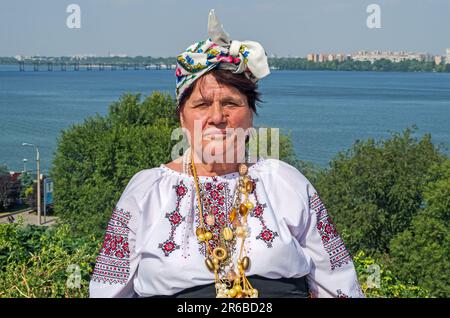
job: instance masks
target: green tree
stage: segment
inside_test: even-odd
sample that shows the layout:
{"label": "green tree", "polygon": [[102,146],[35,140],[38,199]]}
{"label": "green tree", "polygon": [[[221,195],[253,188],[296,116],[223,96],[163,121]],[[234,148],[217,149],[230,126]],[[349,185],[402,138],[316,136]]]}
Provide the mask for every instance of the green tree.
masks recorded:
{"label": "green tree", "polygon": [[413,217],[410,227],[396,236],[391,243],[391,259],[396,272],[402,279],[412,281],[430,290],[432,295],[439,297],[450,297],[450,229],[448,225],[450,218],[450,158],[442,164],[435,164],[431,166],[428,182],[424,187],[424,193],[425,205],[423,210]]}
{"label": "green tree", "polygon": [[[25,196],[25,200],[31,209],[36,210],[37,210],[37,182],[33,182],[33,184],[29,187],[25,188],[22,192]],[[40,192],[41,198],[41,204],[43,204],[44,200],[44,193],[43,188],[44,190],[44,184],[42,179],[41,181],[41,194]]]}
{"label": "green tree", "polygon": [[30,173],[26,172],[22,172],[18,179],[20,180],[22,187],[30,187],[33,183],[33,179]]}
{"label": "green tree", "polygon": [[0,210],[13,208],[17,204],[20,197],[21,188],[19,180],[13,180],[8,172],[5,174],[0,174]]}
{"label": "green tree", "polygon": [[26,172],[23,172],[18,178],[21,184],[21,192],[20,197],[23,199],[27,200],[27,197],[26,192],[33,184],[33,179],[30,173]]}
{"label": "green tree", "polygon": [[381,60],[376,60],[372,65],[372,69],[375,71],[384,71],[384,72],[393,70],[392,69],[392,64],[393,64],[390,60],[384,59],[379,59]]}
{"label": "green tree", "polygon": [[7,166],[5,165],[0,165],[0,174],[8,174],[9,172],[9,170]]}
{"label": "green tree", "polygon": [[368,61],[358,61],[349,59],[344,61],[339,61],[335,60],[331,61],[318,62],[308,61],[304,58],[269,58],[269,63],[271,67],[273,67],[284,70],[327,70],[350,71],[371,71],[388,72],[392,71],[399,72],[450,72],[450,64],[447,68],[445,65],[437,65],[433,62],[420,61],[416,60],[408,60],[397,62],[393,62],[387,59],[383,59],[377,60],[372,63]]}
{"label": "green tree", "polygon": [[59,215],[62,221],[70,224],[74,231],[81,234],[102,233],[110,216],[113,207],[131,177],[140,170],[154,167],[164,162],[169,161],[171,148],[175,141],[170,140],[171,132],[177,125],[177,121],[173,116],[175,103],[170,96],[159,93],[154,93],[142,101],[140,95],[125,94],[119,101],[112,104],[106,117],[97,116],[88,118],[80,125],[75,125],[63,132],[59,139],[51,173],[54,181],[55,213]]}
{"label": "green tree", "polygon": [[389,139],[376,141],[372,139],[355,142],[349,151],[339,153],[330,163],[330,168],[323,171],[319,174],[316,186],[335,221],[339,230],[343,233],[347,245],[353,253],[363,250],[370,254],[375,253],[389,253],[389,244],[392,238],[398,233],[409,227],[412,217],[417,214],[423,204],[423,185],[426,179],[429,167],[433,164],[440,164],[446,156],[432,143],[430,134],[425,135],[419,140],[411,135],[418,128],[412,127],[405,130],[403,134],[393,133]]}

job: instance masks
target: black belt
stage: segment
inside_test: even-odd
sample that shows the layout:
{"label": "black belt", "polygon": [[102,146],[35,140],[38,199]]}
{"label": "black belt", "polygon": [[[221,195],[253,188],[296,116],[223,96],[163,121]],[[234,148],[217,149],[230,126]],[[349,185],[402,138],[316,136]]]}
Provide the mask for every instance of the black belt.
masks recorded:
{"label": "black belt", "polygon": [[[259,298],[308,298],[309,294],[306,278],[305,276],[300,278],[289,278],[271,279],[255,275],[248,278],[253,287],[259,291]],[[189,288],[170,296],[154,296],[150,298],[215,298],[216,294],[215,283]]]}

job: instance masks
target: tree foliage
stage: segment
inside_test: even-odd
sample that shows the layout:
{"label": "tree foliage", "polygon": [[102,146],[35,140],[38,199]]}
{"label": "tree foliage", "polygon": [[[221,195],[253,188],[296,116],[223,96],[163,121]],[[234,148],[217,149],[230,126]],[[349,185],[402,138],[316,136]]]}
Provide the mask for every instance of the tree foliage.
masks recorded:
{"label": "tree foliage", "polygon": [[9,170],[7,166],[5,165],[0,165],[0,174],[8,174],[9,172]]}
{"label": "tree foliage", "polygon": [[357,141],[348,151],[339,153],[330,163],[330,168],[321,172],[318,177],[317,186],[337,225],[346,235],[346,243],[352,252],[363,250],[369,253],[388,253],[391,239],[410,225],[411,220],[419,211],[423,203],[423,186],[427,176],[429,167],[434,164],[440,164],[445,158],[438,147],[433,144],[429,134],[424,135],[420,140],[412,136],[417,127],[406,128],[403,133],[393,133],[389,139],[376,141],[372,139],[365,141]]}
{"label": "tree foliage", "polygon": [[[404,129],[403,134],[393,133],[389,139],[358,141],[348,150],[340,153],[332,160],[328,169],[320,171],[316,186],[353,256],[364,250],[368,258],[377,257],[388,276],[395,278],[385,291],[369,290],[374,295],[380,293],[397,297],[409,294],[421,295],[425,289],[429,295],[448,298],[450,282],[450,232],[447,225],[450,214],[450,165],[448,156],[443,153],[441,147],[433,145],[430,135],[426,134],[420,138],[413,137],[416,127]],[[399,286],[394,280],[402,281]],[[403,286],[414,286],[409,289]]]}
{"label": "tree foliage", "polygon": [[[22,193],[23,193],[25,200],[25,201],[29,207],[33,210],[37,210],[37,182],[33,182],[33,184],[29,187],[25,188]],[[44,183],[42,179],[40,185],[41,189],[40,193],[41,201],[41,209],[43,209],[44,199]]]}
{"label": "tree foliage", "polygon": [[398,234],[391,242],[391,257],[395,271],[402,279],[411,281],[430,290],[433,295],[439,297],[450,297],[450,229],[448,225],[450,218],[450,159],[447,159],[442,165],[435,164],[430,167],[428,182],[424,187],[424,194],[425,204],[424,209],[414,216],[408,229]]}
{"label": "tree foliage", "polygon": [[13,180],[8,172],[4,174],[0,173],[0,210],[6,210],[11,208],[15,206],[20,198],[21,189],[21,185],[19,180]]}
{"label": "tree foliage", "polygon": [[19,181],[20,179],[21,188],[21,192],[20,197],[25,199],[27,198],[26,193],[25,193],[28,188],[32,187],[33,183],[33,179],[30,173],[26,172],[22,172],[18,179]]}
{"label": "tree foliage", "polygon": [[437,65],[433,62],[420,61],[416,60],[407,60],[399,62],[393,62],[387,59],[381,59],[373,62],[367,61],[358,61],[354,60],[336,61],[338,60],[319,62],[309,61],[304,58],[269,58],[269,64],[273,67],[284,70],[320,70],[343,71],[364,71],[387,72],[450,72],[450,64],[445,64]]}
{"label": "tree foliage", "polygon": [[114,206],[131,177],[140,170],[153,167],[170,160],[170,151],[174,142],[170,140],[171,133],[177,124],[173,115],[174,104],[171,96],[155,93],[141,101],[141,95],[124,95],[119,101],[112,104],[106,117],[96,116],[86,119],[83,124],[75,125],[63,132],[59,139],[51,173],[54,183],[55,211],[63,221],[69,224],[76,233],[87,234],[93,232],[102,232]]}

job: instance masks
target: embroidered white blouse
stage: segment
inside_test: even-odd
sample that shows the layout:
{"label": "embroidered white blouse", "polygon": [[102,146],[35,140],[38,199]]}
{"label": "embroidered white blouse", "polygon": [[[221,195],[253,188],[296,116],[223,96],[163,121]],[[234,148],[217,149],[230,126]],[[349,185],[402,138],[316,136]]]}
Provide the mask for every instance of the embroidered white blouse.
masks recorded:
{"label": "embroidered white blouse", "polygon": [[[157,168],[143,170],[134,175],[128,184],[115,208],[108,224],[103,245],[99,254],[90,284],[90,297],[147,297],[157,295],[171,295],[191,287],[214,283],[214,275],[206,268],[204,244],[198,242],[195,231],[199,223],[194,181],[193,177],[173,170],[163,165]],[[262,159],[249,168],[248,174],[255,186],[255,191],[249,197],[255,206],[248,218],[250,233],[245,242],[247,253],[252,262],[246,276],[257,275],[273,279],[284,277],[298,278],[306,275],[312,297],[363,297],[351,257],[336,230],[315,188],[301,172],[284,162],[273,159]],[[239,174],[236,172],[216,177],[199,176],[199,180],[216,220],[217,229],[212,231],[219,231],[220,223],[228,222],[228,213],[233,202],[235,189]]]}

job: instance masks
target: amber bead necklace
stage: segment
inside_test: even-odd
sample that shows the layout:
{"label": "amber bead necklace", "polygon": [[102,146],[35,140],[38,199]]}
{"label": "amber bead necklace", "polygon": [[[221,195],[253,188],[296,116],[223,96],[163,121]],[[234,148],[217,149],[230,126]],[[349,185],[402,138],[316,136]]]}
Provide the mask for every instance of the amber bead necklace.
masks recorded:
{"label": "amber bead necklace", "polygon": [[[245,240],[249,234],[249,230],[247,222],[247,216],[254,207],[253,203],[249,200],[249,194],[253,193],[254,189],[254,185],[248,176],[248,166],[245,164],[239,164],[239,180],[236,186],[235,199],[228,217],[231,226],[225,224],[221,227],[220,234],[215,237],[209,229],[217,222],[211,209],[205,220],[204,216],[203,207],[210,208],[204,197],[199,185],[199,180],[193,158],[193,151],[191,150],[189,156],[184,158],[183,171],[190,170],[194,178],[199,214],[199,226],[196,230],[196,234],[199,241],[204,244],[207,255],[205,262],[207,268],[214,273],[216,293],[216,297],[221,298],[258,298],[258,290],[253,288],[246,276],[245,271],[249,269],[250,265],[250,258],[246,255]],[[237,239],[241,239],[237,264],[233,264],[233,252],[235,249]],[[190,169],[184,164],[190,161]],[[241,195],[244,197],[242,201]]]}

